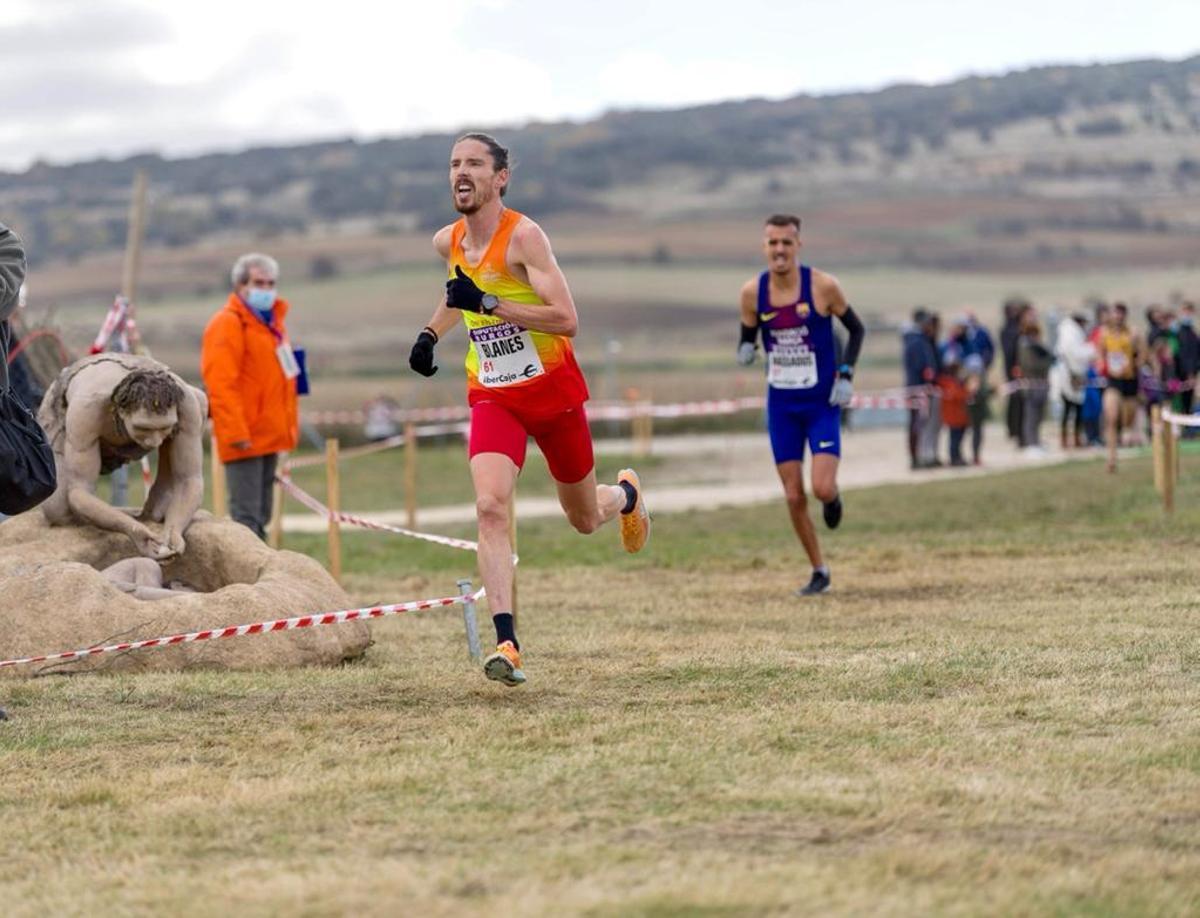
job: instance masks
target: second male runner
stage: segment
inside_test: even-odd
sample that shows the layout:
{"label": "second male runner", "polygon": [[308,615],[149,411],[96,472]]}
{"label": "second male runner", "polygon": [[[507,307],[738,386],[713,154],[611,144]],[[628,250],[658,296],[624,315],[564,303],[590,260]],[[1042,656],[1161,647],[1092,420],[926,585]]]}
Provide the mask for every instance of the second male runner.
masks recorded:
{"label": "second male runner", "polygon": [[[767,360],[767,424],[772,450],[794,528],[812,566],[811,579],[796,594],[806,596],[827,592],[831,584],[830,570],[824,562],[816,532],[808,514],[803,479],[803,462],[806,444],[812,455],[811,483],[813,493],[823,504],[824,523],[831,529],[838,527],[844,512],[836,480],[840,454],[840,410],[849,405],[853,395],[852,378],[864,336],[864,327],[849,305],[835,277],[797,262],[800,246],[800,217],[780,213],[766,219],[763,244],[768,269],[744,285],[741,292],[741,331],[737,361],[745,366],[753,362],[760,331]],[[838,364],[832,320],[836,315],[850,334],[843,357]]]}

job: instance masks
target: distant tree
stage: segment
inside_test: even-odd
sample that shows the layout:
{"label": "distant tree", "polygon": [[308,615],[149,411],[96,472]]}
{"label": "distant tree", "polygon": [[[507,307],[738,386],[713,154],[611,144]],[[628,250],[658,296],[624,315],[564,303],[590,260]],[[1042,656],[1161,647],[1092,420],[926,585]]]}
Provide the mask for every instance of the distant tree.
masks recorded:
{"label": "distant tree", "polygon": [[1104,116],[1077,124],[1075,128],[1076,135],[1090,137],[1100,137],[1120,135],[1126,132],[1126,124],[1117,116]]}

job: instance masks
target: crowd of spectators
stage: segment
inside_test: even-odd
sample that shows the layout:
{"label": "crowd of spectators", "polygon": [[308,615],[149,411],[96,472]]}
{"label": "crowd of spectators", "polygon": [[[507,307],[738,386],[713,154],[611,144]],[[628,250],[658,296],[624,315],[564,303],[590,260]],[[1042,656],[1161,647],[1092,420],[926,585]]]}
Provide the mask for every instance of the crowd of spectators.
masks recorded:
{"label": "crowd of spectators", "polygon": [[[1192,414],[1197,373],[1200,369],[1200,338],[1195,327],[1195,304],[1185,300],[1170,308],[1155,304],[1144,311],[1145,330],[1132,328],[1126,304],[1098,302],[1072,312],[1052,308],[1044,317],[1027,299],[1014,297],[1004,303],[1002,323],[995,338],[970,310],[954,317],[944,333],[939,313],[919,307],[901,330],[904,384],[918,400],[909,412],[908,449],[912,469],[981,464],[984,426],[994,393],[989,374],[999,352],[1005,420],[1007,436],[1028,456],[1046,453],[1041,431],[1048,415],[1057,418],[1059,446],[1065,450],[1108,446],[1110,468],[1115,468],[1116,447],[1144,443],[1151,405],[1163,404],[1182,414]],[[946,460],[942,461],[942,428],[948,432]]]}

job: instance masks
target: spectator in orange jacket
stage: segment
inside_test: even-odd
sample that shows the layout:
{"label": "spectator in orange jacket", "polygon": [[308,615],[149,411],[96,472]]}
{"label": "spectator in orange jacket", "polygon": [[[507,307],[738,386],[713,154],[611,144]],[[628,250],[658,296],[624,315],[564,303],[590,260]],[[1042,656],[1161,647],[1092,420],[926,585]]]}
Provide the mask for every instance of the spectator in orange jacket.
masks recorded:
{"label": "spectator in orange jacket", "polygon": [[963,363],[960,348],[954,343],[943,350],[941,372],[937,375],[936,385],[941,393],[941,419],[949,431],[950,464],[957,467],[967,465],[962,450],[964,437],[970,423],[968,404],[970,396],[963,370]]}
{"label": "spectator in orange jacket", "polygon": [[204,331],[201,355],[201,371],[208,394],[220,460],[225,464],[231,517],[264,537],[272,509],[272,488],[279,453],[294,449],[298,441],[297,380],[299,370],[284,321],[290,306],[276,295],[279,268],[274,258],[253,252],[239,257],[231,272],[233,291],[224,307],[213,316]]}

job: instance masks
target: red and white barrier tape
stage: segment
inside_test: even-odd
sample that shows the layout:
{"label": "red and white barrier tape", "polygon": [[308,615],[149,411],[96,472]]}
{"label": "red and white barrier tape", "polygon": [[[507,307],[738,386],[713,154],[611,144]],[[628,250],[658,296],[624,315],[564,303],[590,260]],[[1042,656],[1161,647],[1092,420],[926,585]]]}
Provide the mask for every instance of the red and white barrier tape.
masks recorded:
{"label": "red and white barrier tape", "polygon": [[119,332],[123,333],[124,327],[128,313],[129,302],[123,297],[118,295],[109,309],[91,346],[90,353],[94,354],[102,352],[107,348],[112,337]]}
{"label": "red and white barrier tape", "polygon": [[341,511],[335,514],[316,498],[294,484],[285,470],[276,477],[282,488],[299,502],[315,513],[326,518],[334,518],[341,522],[369,529],[388,532],[468,551],[478,551],[478,542],[415,531],[375,522]]}
{"label": "red and white barrier tape", "polygon": [[1174,426],[1187,427],[1200,427],[1200,415],[1189,415],[1179,414],[1168,409],[1163,411],[1162,416],[1163,421]]}
{"label": "red and white barrier tape", "polygon": [[[399,409],[388,412],[386,417],[390,420],[399,423],[426,421],[443,421],[466,420],[470,413],[468,406],[449,406],[443,407],[416,409]],[[302,420],[316,424],[364,424],[367,418],[367,412],[361,410],[337,410],[306,413]],[[385,417],[382,413],[378,417]]]}
{"label": "red and white barrier tape", "polygon": [[[729,414],[761,409],[766,402],[762,395],[737,398],[660,404],[596,403],[587,406],[588,420],[626,420],[646,416],[664,419]],[[852,407],[866,408],[883,407],[914,407],[923,394],[923,387],[900,387],[856,395]],[[469,419],[470,409],[464,406],[432,409],[400,410],[391,412],[390,420],[399,423],[428,419]],[[305,421],[315,423],[365,423],[366,413],[359,410],[317,412],[304,415]]]}
{"label": "red and white barrier tape", "polygon": [[110,653],[171,646],[257,634],[264,634],[385,617],[408,612],[449,606],[479,600],[486,594],[482,588],[472,594],[333,612],[317,613],[289,618],[171,635],[144,640],[89,647],[82,649],[0,661],[0,669],[26,664],[80,659]]}

